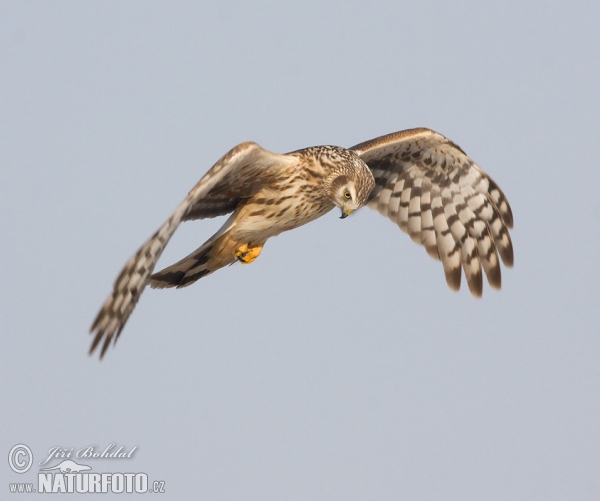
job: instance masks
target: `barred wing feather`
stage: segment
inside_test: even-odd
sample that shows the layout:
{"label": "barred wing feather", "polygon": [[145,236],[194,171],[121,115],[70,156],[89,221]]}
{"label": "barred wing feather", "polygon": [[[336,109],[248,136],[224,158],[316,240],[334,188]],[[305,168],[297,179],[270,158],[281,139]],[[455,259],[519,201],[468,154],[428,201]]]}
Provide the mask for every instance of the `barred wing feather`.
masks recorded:
{"label": "barred wing feather", "polygon": [[112,292],[107,298],[89,330],[95,336],[90,349],[90,355],[103,340],[100,356],[102,358],[111,342],[116,341],[148,282],[158,260],[174,232],[182,221],[224,214],[234,210],[238,200],[251,196],[268,177],[277,174],[283,165],[288,165],[293,160],[288,157],[270,152],[251,142],[246,142],[235,147],[226,154],[204,175],[170,216],[160,227],[139,249],[125,265],[115,281]]}
{"label": "barred wing feather", "polygon": [[452,290],[459,290],[462,267],[471,293],[478,298],[482,293],[482,267],[492,288],[501,288],[501,274],[498,254],[507,268],[513,265],[513,249],[508,229],[513,227],[513,216],[507,199],[495,182],[455,144],[440,134],[426,128],[418,128],[386,135],[352,147],[372,170],[376,183],[368,205],[393,221],[415,241],[425,247],[429,255],[442,261],[447,283]]}

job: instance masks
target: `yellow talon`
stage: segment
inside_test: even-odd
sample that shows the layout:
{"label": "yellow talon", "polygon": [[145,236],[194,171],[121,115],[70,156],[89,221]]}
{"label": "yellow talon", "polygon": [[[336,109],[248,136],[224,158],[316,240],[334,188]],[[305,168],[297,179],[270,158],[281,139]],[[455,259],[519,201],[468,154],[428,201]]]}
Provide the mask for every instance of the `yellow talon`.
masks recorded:
{"label": "yellow talon", "polygon": [[263,246],[248,247],[248,244],[244,244],[235,251],[234,256],[243,264],[249,264],[253,262],[260,254],[262,250]]}

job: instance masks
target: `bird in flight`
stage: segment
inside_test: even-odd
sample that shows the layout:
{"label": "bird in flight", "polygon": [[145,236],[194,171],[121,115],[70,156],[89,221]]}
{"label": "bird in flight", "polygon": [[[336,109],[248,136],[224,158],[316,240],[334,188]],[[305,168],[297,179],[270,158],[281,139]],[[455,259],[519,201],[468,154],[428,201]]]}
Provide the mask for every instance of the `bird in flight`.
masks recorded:
{"label": "bird in flight", "polygon": [[[512,228],[513,216],[506,197],[494,181],[457,145],[439,133],[425,128],[417,128],[385,135],[347,149],[335,146],[315,146],[283,154],[271,153],[252,141],[239,144],[223,156],[200,180],[163,224],[140,248],[125,265],[90,329],[94,337],[89,354],[101,343],[100,359],[112,342],[117,340],[146,285],[156,288],[184,287],[225,266],[238,262],[249,264],[257,258],[269,238],[307,223],[338,207],[343,219],[365,204],[393,221],[417,243],[423,245],[430,256],[442,262],[447,284],[453,290],[459,290],[463,270],[470,292],[478,298],[482,293],[482,267],[492,288],[499,289],[502,283],[498,254],[506,267],[513,266],[513,250],[508,228]],[[216,217],[231,214],[220,229],[199,248],[178,262],[154,274],[154,267],[172,235],[182,221]]]}

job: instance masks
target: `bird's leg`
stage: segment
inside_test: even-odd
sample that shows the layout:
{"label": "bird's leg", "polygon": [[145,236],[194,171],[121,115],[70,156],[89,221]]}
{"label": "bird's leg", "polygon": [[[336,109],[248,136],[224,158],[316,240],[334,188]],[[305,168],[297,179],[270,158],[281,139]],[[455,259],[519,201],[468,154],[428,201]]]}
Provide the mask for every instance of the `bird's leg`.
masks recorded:
{"label": "bird's leg", "polygon": [[241,263],[245,264],[249,264],[253,262],[260,254],[262,250],[263,246],[262,245],[251,247],[247,244],[244,244],[235,251],[234,255]]}

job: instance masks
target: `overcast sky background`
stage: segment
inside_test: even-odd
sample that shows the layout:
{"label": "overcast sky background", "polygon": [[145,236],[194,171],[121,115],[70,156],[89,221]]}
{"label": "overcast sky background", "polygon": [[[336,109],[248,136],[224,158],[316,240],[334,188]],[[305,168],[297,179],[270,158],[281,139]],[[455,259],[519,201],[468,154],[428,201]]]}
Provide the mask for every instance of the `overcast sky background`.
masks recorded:
{"label": "overcast sky background", "polygon": [[[34,467],[21,476],[0,465],[1,493],[9,482],[36,482],[38,465],[51,447],[138,446],[133,460],[89,460],[94,471],[146,472],[151,480],[166,481],[164,499],[257,500],[600,500],[600,252],[598,137],[600,126],[600,3],[592,1],[447,2],[439,1],[304,2],[0,1],[1,174],[1,456],[21,442],[33,449]],[[337,213],[271,240],[254,265],[229,267],[183,290],[145,291],[117,345],[101,362],[87,355],[90,325],[125,261],[153,233],[206,170],[232,146],[250,139],[277,153],[319,144],[351,145],[392,131],[427,126],[454,140],[500,184],[515,214],[515,268],[503,271],[503,291],[486,288],[482,300],[447,289],[441,265],[390,222],[368,208],[341,222]],[[197,248],[223,221],[183,224],[158,264],[167,266]]]}

